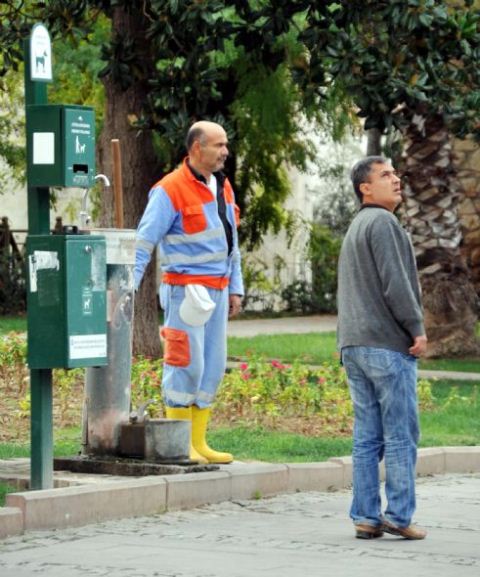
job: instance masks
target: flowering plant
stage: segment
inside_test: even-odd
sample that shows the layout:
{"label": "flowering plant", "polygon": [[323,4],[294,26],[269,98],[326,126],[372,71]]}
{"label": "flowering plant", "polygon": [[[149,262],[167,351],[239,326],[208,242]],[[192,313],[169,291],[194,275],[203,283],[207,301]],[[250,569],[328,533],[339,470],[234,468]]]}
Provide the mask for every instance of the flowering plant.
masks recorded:
{"label": "flowering plant", "polygon": [[[228,370],[217,393],[213,415],[216,423],[222,425],[261,426],[272,429],[290,431],[307,435],[339,435],[352,433],[353,411],[345,373],[336,358],[317,367],[311,367],[297,360],[290,364],[253,355]],[[0,440],[25,439],[29,434],[30,398],[28,369],[26,365],[26,340],[24,335],[12,333],[0,339]],[[83,400],[84,369],[65,370],[56,368],[53,372],[54,397],[54,427],[80,426]],[[132,361],[131,380],[131,401],[134,409],[150,399],[154,402],[147,409],[150,417],[161,417],[165,414],[161,396],[162,360],[137,357]],[[433,411],[436,407],[431,381],[420,379],[418,385],[419,402],[422,409]],[[449,402],[459,402],[454,394]]]}

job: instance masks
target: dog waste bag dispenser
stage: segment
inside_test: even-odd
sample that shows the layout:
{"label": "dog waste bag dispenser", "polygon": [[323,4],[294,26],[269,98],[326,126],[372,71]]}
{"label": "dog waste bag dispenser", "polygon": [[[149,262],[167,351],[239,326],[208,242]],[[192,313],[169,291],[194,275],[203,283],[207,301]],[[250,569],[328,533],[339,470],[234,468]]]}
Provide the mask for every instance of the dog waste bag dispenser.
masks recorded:
{"label": "dog waste bag dispenser", "polygon": [[30,235],[27,242],[28,260],[28,364],[31,369],[42,369],[60,367],[69,368],[107,365],[106,286],[106,247],[105,238],[100,236],[63,235]]}
{"label": "dog waste bag dispenser", "polygon": [[72,105],[58,105],[40,104],[27,106],[28,169],[30,186],[37,186],[80,187],[89,188],[94,185],[95,169],[95,118],[93,109],[88,107]]}

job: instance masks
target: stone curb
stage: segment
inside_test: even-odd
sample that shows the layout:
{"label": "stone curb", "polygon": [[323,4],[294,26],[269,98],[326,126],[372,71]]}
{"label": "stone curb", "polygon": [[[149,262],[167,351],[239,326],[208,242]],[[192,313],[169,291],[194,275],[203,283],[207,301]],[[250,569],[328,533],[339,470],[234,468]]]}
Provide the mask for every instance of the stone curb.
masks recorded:
{"label": "stone curb", "polygon": [[[6,496],[6,507],[0,509],[0,538],[21,534],[26,531],[65,528],[127,517],[144,516],[176,510],[181,510],[224,501],[262,498],[282,493],[306,491],[328,491],[346,488],[352,484],[352,457],[335,457],[326,462],[281,464],[259,463],[236,463],[221,466],[218,472],[197,473],[137,478],[129,480],[106,481],[99,484],[64,487],[53,489],[11,493]],[[464,447],[423,448],[418,450],[417,476],[449,473],[471,473],[480,472],[480,446]]]}
{"label": "stone curb", "polygon": [[23,514],[20,508],[10,507],[6,507],[0,508],[0,538],[22,534],[24,529]]}

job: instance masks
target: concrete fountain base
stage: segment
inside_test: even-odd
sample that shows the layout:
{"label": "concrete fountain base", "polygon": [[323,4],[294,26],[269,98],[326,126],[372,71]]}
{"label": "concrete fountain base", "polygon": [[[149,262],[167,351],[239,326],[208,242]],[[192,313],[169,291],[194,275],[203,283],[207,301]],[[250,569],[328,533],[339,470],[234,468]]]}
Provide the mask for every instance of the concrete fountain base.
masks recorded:
{"label": "concrete fountain base", "polygon": [[139,459],[111,456],[104,456],[78,455],[78,456],[54,458],[54,471],[68,471],[76,473],[95,474],[122,476],[170,475],[175,474],[214,471],[219,469],[219,465],[201,464],[188,460],[167,463],[151,462]]}

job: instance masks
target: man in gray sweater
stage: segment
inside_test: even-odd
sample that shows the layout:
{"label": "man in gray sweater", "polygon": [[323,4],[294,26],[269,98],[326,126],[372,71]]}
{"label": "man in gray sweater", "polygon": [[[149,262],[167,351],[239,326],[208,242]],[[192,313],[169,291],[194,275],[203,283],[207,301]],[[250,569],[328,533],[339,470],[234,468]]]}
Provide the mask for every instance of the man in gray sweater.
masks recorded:
{"label": "man in gray sweater", "polygon": [[[411,523],[415,507],[415,470],[419,432],[417,398],[417,358],[426,352],[427,344],[415,258],[410,240],[393,213],[402,200],[400,180],[387,158],[371,156],[360,161],[352,168],[351,176],[354,190],[361,203],[360,211],[352,221],[343,243],[339,261],[338,280],[338,346],[347,375],[354,408],[353,457],[353,498],[350,514],[355,526],[356,537],[366,539],[380,537],[386,532],[409,539],[423,539],[427,532]],[[379,462],[385,457],[386,480],[385,487],[387,503],[383,513],[380,495]]]}

